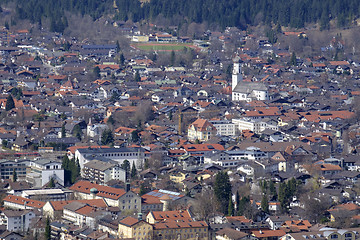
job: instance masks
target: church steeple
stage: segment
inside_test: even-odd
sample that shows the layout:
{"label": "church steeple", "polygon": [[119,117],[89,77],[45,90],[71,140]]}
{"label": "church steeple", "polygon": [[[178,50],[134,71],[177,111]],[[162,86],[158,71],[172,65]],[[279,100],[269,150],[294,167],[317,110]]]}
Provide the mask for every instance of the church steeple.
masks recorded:
{"label": "church steeple", "polygon": [[240,67],[241,60],[238,56],[233,59],[233,65],[232,82],[232,89],[233,91],[238,84],[238,83],[242,81],[241,66]]}

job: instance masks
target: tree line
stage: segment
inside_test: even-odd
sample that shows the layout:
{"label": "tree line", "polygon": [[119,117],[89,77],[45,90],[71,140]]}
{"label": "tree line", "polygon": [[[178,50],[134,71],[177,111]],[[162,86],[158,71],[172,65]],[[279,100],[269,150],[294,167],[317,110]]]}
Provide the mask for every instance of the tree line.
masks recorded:
{"label": "tree line", "polygon": [[[94,20],[102,16],[107,13],[115,13],[114,20],[121,20],[125,21],[130,20],[137,22],[143,20],[151,21],[160,16],[167,18],[171,22],[179,25],[192,22],[199,23],[206,22],[210,24],[215,24],[223,28],[229,26],[234,26],[245,29],[249,25],[256,25],[261,23],[270,24],[278,24],[282,26],[289,26],[295,28],[302,28],[308,23],[320,23],[321,28],[325,29],[329,28],[330,20],[336,19],[338,27],[343,27],[351,24],[353,20],[359,17],[360,2],[356,0],[262,0],[185,0],[181,1],[175,0],[151,0],[150,2],[142,3],[137,0],[116,0],[116,10],[113,0],[30,0],[25,1],[13,0],[17,2],[16,12],[16,16],[21,19],[28,19],[34,23],[41,23],[43,16],[51,19],[52,31],[63,31],[67,26],[67,20],[64,13],[69,12],[84,15],[88,15],[92,16]],[[11,0],[0,0],[1,5]]]}

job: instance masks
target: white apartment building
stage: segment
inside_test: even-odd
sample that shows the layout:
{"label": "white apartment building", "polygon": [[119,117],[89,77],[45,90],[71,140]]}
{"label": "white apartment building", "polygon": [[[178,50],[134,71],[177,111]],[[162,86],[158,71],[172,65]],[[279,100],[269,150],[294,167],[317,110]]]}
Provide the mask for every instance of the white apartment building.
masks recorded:
{"label": "white apartment building", "polygon": [[26,232],[29,228],[30,223],[32,219],[36,216],[33,210],[3,210],[0,215],[0,225],[4,225],[6,226],[6,230],[16,232]]}
{"label": "white apartment building", "polygon": [[89,180],[94,181],[100,184],[104,184],[109,181],[112,180],[119,180],[123,182],[126,182],[126,171],[122,169],[118,163],[114,161],[107,161],[107,162],[99,160],[92,160],[83,165],[85,166],[84,167],[81,172],[82,177]]}
{"label": "white apartment building", "polygon": [[232,121],[235,125],[238,130],[240,131],[249,130],[254,132],[255,133],[260,133],[265,130],[268,129],[275,130],[273,131],[278,131],[279,129],[276,121],[269,119],[258,119],[242,118],[240,119],[232,119]]}
{"label": "white apartment building", "polygon": [[235,136],[235,129],[236,125],[232,122],[227,120],[213,120],[211,121],[210,121],[216,129],[217,131],[217,135],[222,136]]}
{"label": "white apartment building", "polygon": [[133,148],[124,147],[122,148],[95,148],[77,149],[75,152],[75,158],[79,160],[79,164],[82,170],[84,168],[84,164],[92,160],[101,159],[101,158],[115,161],[121,164],[127,159],[132,167],[133,161],[138,168],[143,164],[145,156],[145,149],[137,147]]}
{"label": "white apartment building", "polygon": [[259,160],[268,158],[267,154],[263,152],[258,148],[254,147],[249,147],[245,150],[241,150],[223,151],[214,151],[206,153],[205,152],[204,158],[204,162],[205,164],[210,163],[217,164],[221,166],[226,168],[229,167],[235,167],[239,165],[240,163],[244,163],[250,160],[253,161],[257,161]]}
{"label": "white apartment building", "polygon": [[64,171],[62,168],[62,162],[61,160],[53,159],[46,159],[38,158],[30,162],[30,166],[31,172],[27,174],[26,179],[26,181],[30,182],[36,188],[40,188],[47,184],[51,179],[52,178],[58,183],[63,186],[64,186]]}

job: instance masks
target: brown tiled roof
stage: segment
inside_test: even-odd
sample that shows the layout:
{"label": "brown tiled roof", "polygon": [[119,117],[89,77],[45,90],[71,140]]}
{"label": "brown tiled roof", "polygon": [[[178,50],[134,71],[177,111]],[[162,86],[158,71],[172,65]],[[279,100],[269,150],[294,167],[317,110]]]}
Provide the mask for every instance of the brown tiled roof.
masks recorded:
{"label": "brown tiled roof", "polygon": [[212,131],[213,130],[215,131],[216,129],[210,122],[205,119],[198,119],[192,123],[189,127],[190,129],[193,125],[196,131],[202,131],[200,132],[207,131],[208,131],[207,128],[210,127]]}
{"label": "brown tiled roof", "polygon": [[130,217],[127,217],[121,220],[121,221],[118,223],[126,226],[130,226],[129,227],[134,225],[135,224],[139,222],[139,220],[133,217],[129,216]]}
{"label": "brown tiled roof", "polygon": [[186,144],[181,146],[188,152],[206,151],[220,150],[224,150],[224,147],[222,145],[218,144]]}
{"label": "brown tiled roof", "polygon": [[261,230],[257,231],[252,231],[252,233],[255,237],[260,238],[277,237],[281,237],[285,235],[286,234],[284,230]]}
{"label": "brown tiled roof", "polygon": [[216,235],[223,236],[225,236],[229,239],[237,240],[245,237],[250,235],[244,232],[238,231],[234,229],[230,228],[225,228],[216,232]]}
{"label": "brown tiled roof", "polygon": [[156,223],[153,225],[155,230],[162,229],[173,229],[190,228],[201,228],[208,227],[207,223],[204,221],[183,222],[170,221],[172,222],[166,222]]}
{"label": "brown tiled roof", "polygon": [[102,199],[91,199],[89,200],[80,200],[62,201],[50,201],[50,203],[54,209],[56,211],[63,210],[64,206],[65,206],[70,203],[75,201],[88,204],[88,205],[100,208],[106,208],[107,206],[106,202]]}
{"label": "brown tiled roof", "polygon": [[21,197],[19,196],[9,195],[5,197],[3,201],[5,202],[9,202],[21,205],[25,205],[25,206],[39,209],[43,207],[45,204],[45,202],[34,200],[26,198]]}
{"label": "brown tiled roof", "polygon": [[123,195],[126,193],[124,189],[120,189],[101,185],[89,182],[90,181],[79,181],[69,188],[71,190],[81,192],[83,193],[90,194],[90,189],[95,188],[98,190],[97,196],[102,197],[113,199],[118,199]]}
{"label": "brown tiled roof", "polygon": [[188,210],[176,210],[174,211],[152,211],[148,214],[151,214],[156,221],[162,221],[166,220],[166,222],[172,221],[191,222],[192,222],[192,218]]}

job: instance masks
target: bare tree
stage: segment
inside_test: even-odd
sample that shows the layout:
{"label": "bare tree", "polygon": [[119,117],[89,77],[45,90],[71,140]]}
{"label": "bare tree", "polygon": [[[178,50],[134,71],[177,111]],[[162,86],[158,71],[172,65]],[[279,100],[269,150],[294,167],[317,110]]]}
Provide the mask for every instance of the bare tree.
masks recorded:
{"label": "bare tree", "polygon": [[218,209],[218,201],[217,201],[213,190],[208,188],[203,188],[202,193],[196,195],[196,201],[193,206],[193,211],[197,218],[199,219],[203,219],[208,222],[210,218],[214,217],[217,209]]}
{"label": "bare tree", "polygon": [[306,215],[303,217],[314,223],[318,223],[324,216],[325,211],[329,209],[331,206],[332,202],[331,198],[330,198],[323,196],[319,197],[317,196],[313,193],[307,193],[300,198],[301,202],[304,204],[305,210],[304,214]]}

